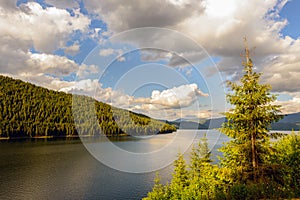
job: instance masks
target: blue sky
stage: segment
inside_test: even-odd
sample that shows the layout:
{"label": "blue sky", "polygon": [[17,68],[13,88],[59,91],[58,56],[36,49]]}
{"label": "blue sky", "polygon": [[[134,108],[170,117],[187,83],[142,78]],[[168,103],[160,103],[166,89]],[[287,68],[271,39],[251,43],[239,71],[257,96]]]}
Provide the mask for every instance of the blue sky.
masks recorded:
{"label": "blue sky", "polygon": [[300,20],[300,16],[299,12],[300,8],[300,1],[294,0],[287,2],[280,13],[280,16],[287,19],[288,20],[288,24],[285,27],[281,32],[284,35],[290,36],[296,39],[299,37],[300,37],[300,28],[299,24]]}
{"label": "blue sky", "polygon": [[300,112],[300,83],[298,79],[300,72],[300,25],[300,2],[296,0],[287,1],[283,0],[246,1],[232,0],[225,1],[219,0],[185,1],[165,0],[126,2],[116,0],[110,1],[96,1],[44,0],[32,1],[19,0],[0,2],[1,26],[0,52],[1,58],[0,73],[34,83],[51,89],[69,92],[80,92],[116,106],[147,114],[156,118],[173,119],[184,117],[217,117],[230,106],[225,102],[225,94],[228,90],[223,83],[227,80],[237,81],[242,72],[243,37],[247,36],[250,48],[254,50],[252,54],[256,70],[263,73],[262,82],[272,84],[272,92],[279,94],[277,103],[283,106],[283,113]]}

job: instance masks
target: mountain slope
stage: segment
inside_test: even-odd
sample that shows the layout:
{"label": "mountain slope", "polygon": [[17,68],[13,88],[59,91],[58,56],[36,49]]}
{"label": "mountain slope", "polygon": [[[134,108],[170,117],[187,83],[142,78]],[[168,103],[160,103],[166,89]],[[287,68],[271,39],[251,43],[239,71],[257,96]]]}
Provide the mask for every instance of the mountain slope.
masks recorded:
{"label": "mountain slope", "polygon": [[67,94],[63,92],[59,92],[36,86],[32,84],[0,75],[0,137],[27,137],[50,136],[70,136],[79,134],[88,135],[99,135],[100,133],[111,136],[123,134],[140,135],[154,134],[160,132],[172,132],[177,129],[173,126],[157,120],[154,120],[144,115],[138,114],[121,109],[115,108],[107,104],[95,100],[90,97],[76,95],[75,98],[71,94]]}
{"label": "mountain slope", "polygon": [[272,129],[275,130],[292,130],[299,131],[300,129],[300,113],[292,113],[294,114],[289,114],[285,115],[283,119],[276,123],[273,123],[272,125]]}
{"label": "mountain slope", "polygon": [[[204,119],[195,119],[191,120],[187,119],[178,119],[174,121],[170,122],[170,124],[172,124],[176,125],[176,127],[183,129],[197,129],[198,126],[198,129],[211,129],[220,128],[222,124],[226,119],[223,116],[222,118]],[[283,119],[278,122],[274,123],[271,124],[271,130],[285,130],[289,131],[292,130],[299,131],[300,129],[300,113],[295,113],[293,114],[289,114],[285,115]]]}

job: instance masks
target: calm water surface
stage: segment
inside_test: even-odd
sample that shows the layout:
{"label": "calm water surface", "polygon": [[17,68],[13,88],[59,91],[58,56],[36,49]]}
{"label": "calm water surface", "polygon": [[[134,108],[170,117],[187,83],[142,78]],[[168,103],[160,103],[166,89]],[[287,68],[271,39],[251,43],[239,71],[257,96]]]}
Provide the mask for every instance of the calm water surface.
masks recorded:
{"label": "calm water surface", "polygon": [[[40,139],[29,141],[2,141],[0,144],[0,199],[100,199],[140,199],[146,196],[153,186],[153,180],[155,176],[155,172],[143,173],[137,174],[118,171],[110,168],[106,166],[93,157],[85,148],[80,139],[64,140],[44,140]],[[114,144],[126,150],[132,150],[136,152],[143,152],[147,149],[153,148],[159,144],[157,140],[162,141],[167,141],[173,134],[166,134],[142,140],[128,137],[113,140]],[[227,137],[218,133],[217,131],[210,131],[207,136],[210,148],[212,149],[213,157],[220,154],[217,150],[224,142],[229,141]],[[169,181],[173,169],[172,164],[158,171],[162,177],[162,182]],[[181,130],[176,133],[188,138],[192,131],[186,130]],[[194,141],[196,142],[208,131],[198,131]],[[122,158],[119,162],[127,162],[126,158]],[[185,154],[188,159],[188,150]],[[179,150],[174,147],[174,152]],[[180,146],[180,139],[177,144]]]}

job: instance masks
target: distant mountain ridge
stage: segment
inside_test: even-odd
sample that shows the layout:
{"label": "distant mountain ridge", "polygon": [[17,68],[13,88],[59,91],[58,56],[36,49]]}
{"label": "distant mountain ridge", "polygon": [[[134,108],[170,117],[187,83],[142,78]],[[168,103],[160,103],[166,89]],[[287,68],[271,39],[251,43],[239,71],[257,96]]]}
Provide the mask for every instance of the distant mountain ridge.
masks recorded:
{"label": "distant mountain ridge", "polygon": [[[179,119],[172,121],[168,122],[171,124],[175,125],[177,128],[182,129],[211,129],[220,128],[223,122],[226,120],[224,116],[220,118],[216,118],[208,119],[202,118],[196,119],[198,118],[192,119]],[[284,118],[278,122],[274,123],[271,124],[271,130],[285,130],[289,131],[292,130],[299,131],[300,129],[300,112],[298,113],[288,114],[284,115]]]}

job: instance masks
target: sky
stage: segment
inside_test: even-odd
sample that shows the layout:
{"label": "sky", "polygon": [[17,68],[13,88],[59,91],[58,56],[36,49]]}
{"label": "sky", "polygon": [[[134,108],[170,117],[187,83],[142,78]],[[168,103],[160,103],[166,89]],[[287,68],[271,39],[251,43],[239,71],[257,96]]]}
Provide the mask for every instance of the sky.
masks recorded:
{"label": "sky", "polygon": [[139,0],[132,1],[124,0],[39,0],[35,1],[25,0],[0,0],[0,74],[19,79],[54,90],[89,95],[100,101],[136,112],[146,114],[159,119],[198,118],[217,117],[231,106],[226,103],[225,94],[229,91],[224,84],[227,80],[238,81],[243,71],[242,56],[244,45],[243,37],[247,37],[249,47],[255,70],[262,73],[261,82],[272,85],[272,92],[279,96],[275,103],[281,105],[283,113],[291,113],[300,112],[300,14],[300,0],[294,0],[184,0],[155,0],[151,1]]}

